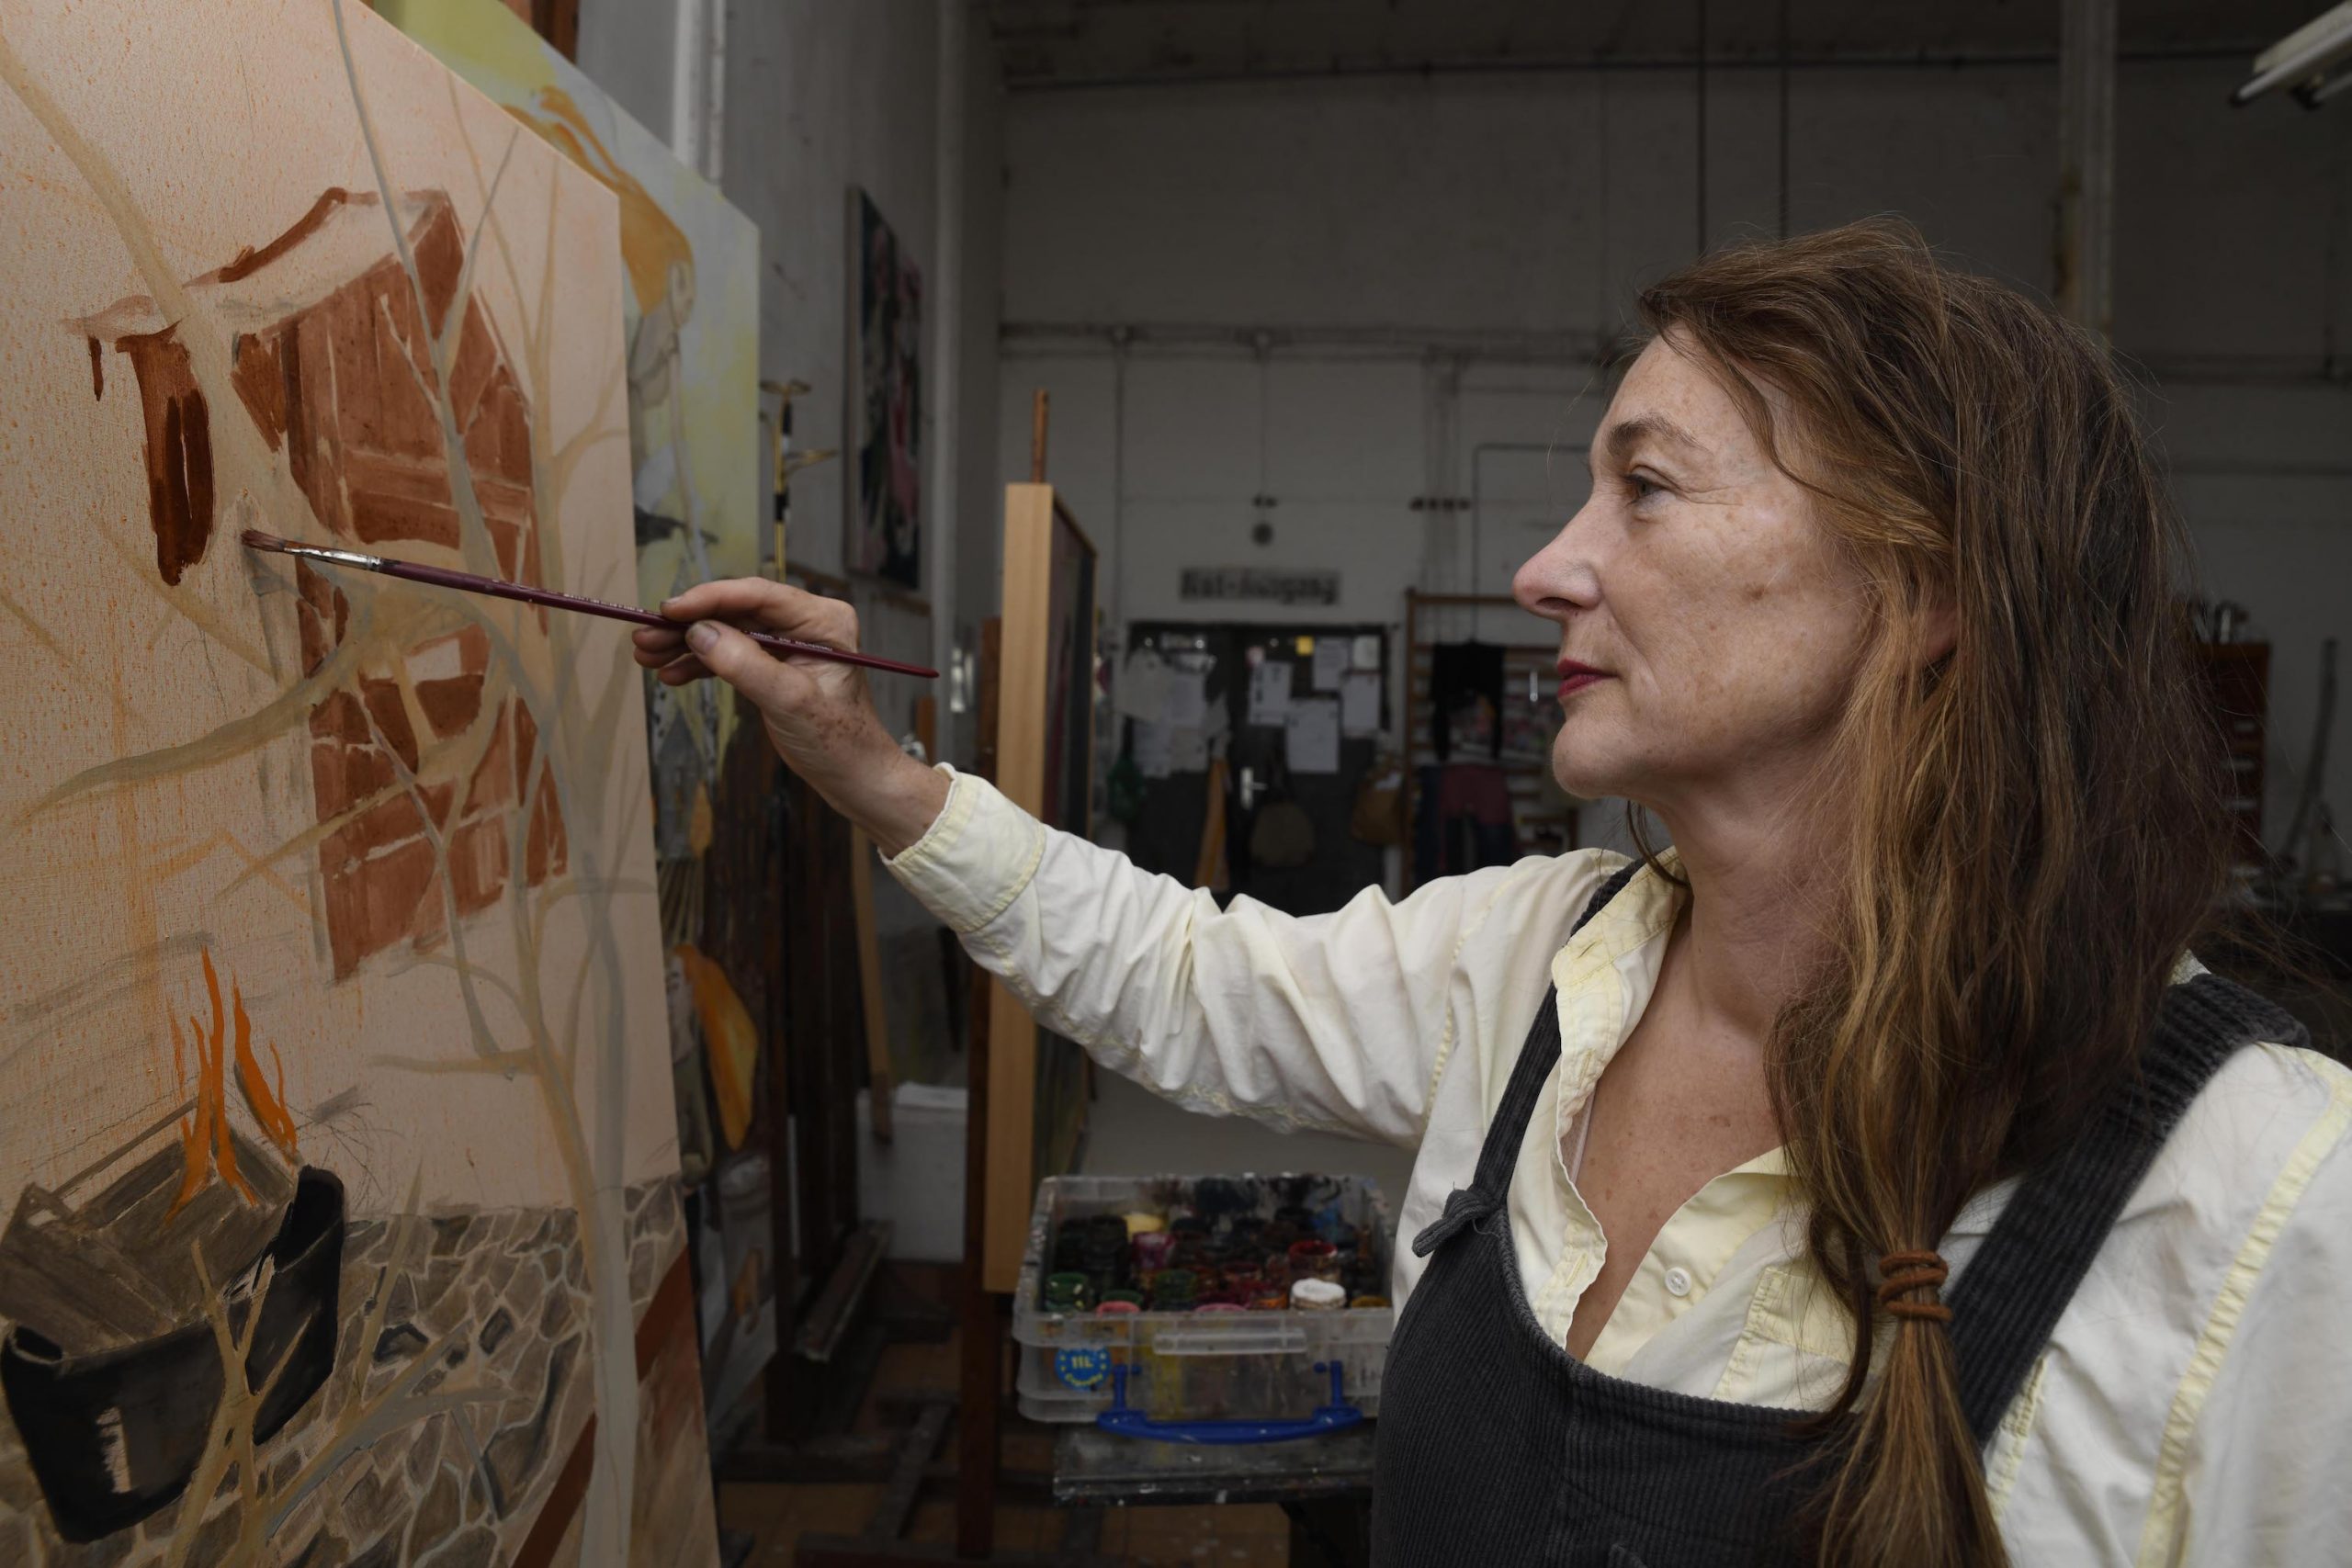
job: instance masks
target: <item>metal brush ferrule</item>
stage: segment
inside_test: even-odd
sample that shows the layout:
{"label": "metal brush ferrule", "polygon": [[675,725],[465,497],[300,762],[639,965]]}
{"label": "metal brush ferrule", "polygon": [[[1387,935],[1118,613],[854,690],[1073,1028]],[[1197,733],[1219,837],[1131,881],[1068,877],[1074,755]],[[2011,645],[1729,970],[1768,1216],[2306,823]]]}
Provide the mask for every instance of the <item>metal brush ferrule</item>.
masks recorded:
{"label": "metal brush ferrule", "polygon": [[381,570],[385,564],[384,558],[335,548],[288,543],[283,547],[285,553],[334,564],[372,571]]}

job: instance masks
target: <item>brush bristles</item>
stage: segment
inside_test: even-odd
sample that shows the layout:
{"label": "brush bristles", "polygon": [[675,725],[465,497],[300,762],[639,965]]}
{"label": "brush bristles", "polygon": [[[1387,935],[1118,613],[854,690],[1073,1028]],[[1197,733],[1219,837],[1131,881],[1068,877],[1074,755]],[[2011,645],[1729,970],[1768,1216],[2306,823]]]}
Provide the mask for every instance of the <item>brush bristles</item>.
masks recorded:
{"label": "brush bristles", "polygon": [[288,547],[288,542],[277,536],[254,529],[245,529],[242,535],[242,541],[246,547],[261,551],[283,553]]}

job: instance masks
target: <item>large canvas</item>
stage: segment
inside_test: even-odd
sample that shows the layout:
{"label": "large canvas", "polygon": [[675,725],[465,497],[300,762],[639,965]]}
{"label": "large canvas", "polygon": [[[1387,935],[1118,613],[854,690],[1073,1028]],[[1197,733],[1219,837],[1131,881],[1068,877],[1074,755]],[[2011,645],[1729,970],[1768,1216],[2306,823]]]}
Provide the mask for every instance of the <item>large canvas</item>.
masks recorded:
{"label": "large canvas", "polygon": [[[462,76],[615,193],[619,201],[628,406],[641,603],[652,604],[698,581],[758,574],[763,569],[757,387],[759,233],[750,220],[497,0],[379,0],[379,10]],[[665,949],[670,960],[683,1163],[696,1190],[706,1376],[714,1416],[733,1406],[776,1348],[771,1147],[761,1068],[780,999],[770,993],[778,898],[774,848],[763,841],[775,762],[761,728],[719,682],[677,690],[647,681]]]}
{"label": "large canvas", "polygon": [[862,191],[852,191],[850,214],[856,314],[850,360],[854,379],[847,395],[855,462],[844,492],[848,511],[845,558],[851,568],[921,591],[922,290],[920,274],[875,203]]}
{"label": "large canvas", "polygon": [[715,1556],[669,1073],[639,681],[614,626],[245,551],[244,528],[622,597],[634,581],[616,200],[365,9],[327,0],[25,0],[0,21],[0,624],[14,658],[0,712],[0,885],[8,890],[0,1010],[0,1564],[707,1563]]}

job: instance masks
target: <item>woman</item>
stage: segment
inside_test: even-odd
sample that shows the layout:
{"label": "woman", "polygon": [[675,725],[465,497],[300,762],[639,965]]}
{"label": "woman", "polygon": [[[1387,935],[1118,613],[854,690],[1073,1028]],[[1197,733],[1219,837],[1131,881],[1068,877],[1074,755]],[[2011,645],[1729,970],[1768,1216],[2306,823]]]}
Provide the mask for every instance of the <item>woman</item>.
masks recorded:
{"label": "woman", "polygon": [[1055,1028],[1183,1104],[1417,1145],[1395,1289],[1403,1308],[1385,1376],[1374,1536],[1383,1563],[2339,1562],[2352,1551],[2352,1360],[2336,1301],[2352,1279],[2352,1074],[2302,1048],[2299,1025],[2187,956],[2225,886],[2225,828],[2173,597],[2178,541],[2122,383],[2088,339],[2008,288],[1944,268],[1909,229],[1880,222],[1711,256],[1641,297],[1648,334],[1592,444],[1592,499],[1518,575],[1517,598],[1560,628],[1559,782],[1576,795],[1628,796],[1665,821],[1674,849],[1634,862],[1589,850],[1436,882],[1393,907],[1374,889],[1315,919],[1213,900],[1028,819],[979,781],[901,759],[842,666],[767,659],[729,621],[851,645],[847,608],[762,582],[713,583],[666,606],[692,630],[639,632],[639,659],[672,684],[716,672],[757,703],[784,757],[882,847],[893,870]]}

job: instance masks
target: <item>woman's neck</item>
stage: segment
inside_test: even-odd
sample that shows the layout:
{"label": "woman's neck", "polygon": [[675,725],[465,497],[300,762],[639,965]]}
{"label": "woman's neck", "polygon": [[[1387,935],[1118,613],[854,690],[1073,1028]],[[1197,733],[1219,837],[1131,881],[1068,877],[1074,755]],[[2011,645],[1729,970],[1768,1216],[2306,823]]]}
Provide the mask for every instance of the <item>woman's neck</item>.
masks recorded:
{"label": "woman's neck", "polygon": [[1827,953],[1827,924],[1821,899],[1833,874],[1824,846],[1835,838],[1798,829],[1781,815],[1741,820],[1662,815],[1672,836],[1681,875],[1690,886],[1669,942],[1660,989],[1670,988],[1707,1029],[1753,1042],[1759,1050],[1781,1010]]}

